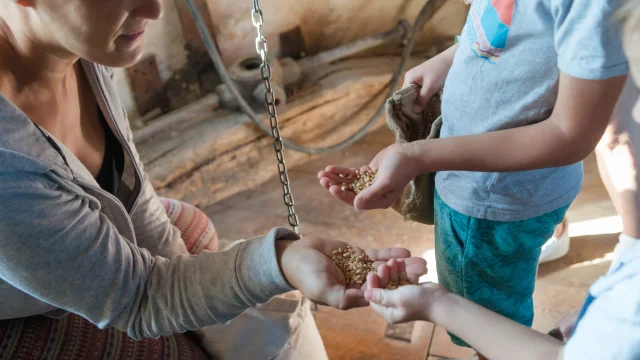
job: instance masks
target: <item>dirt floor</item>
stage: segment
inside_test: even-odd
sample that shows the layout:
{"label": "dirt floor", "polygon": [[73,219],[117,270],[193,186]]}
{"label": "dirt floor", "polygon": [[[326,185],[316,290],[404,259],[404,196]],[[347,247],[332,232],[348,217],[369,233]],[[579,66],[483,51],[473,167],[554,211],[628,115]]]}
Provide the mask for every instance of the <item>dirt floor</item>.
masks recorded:
{"label": "dirt floor", "polygon": [[[338,238],[362,247],[406,247],[415,255],[424,256],[429,262],[430,274],[427,278],[433,279],[435,272],[432,254],[434,239],[432,227],[405,222],[392,211],[359,212],[331,198],[318,183],[316,177],[317,171],[329,164],[341,164],[349,166],[359,166],[367,164],[377,152],[394,140],[388,129],[384,129],[370,134],[348,150],[316,158],[289,171],[302,233]],[[566,313],[580,306],[585,298],[589,285],[605,272],[610,263],[609,256],[617,240],[620,225],[612,205],[600,181],[595,163],[595,157],[591,157],[585,163],[585,181],[582,192],[570,210],[572,244],[570,253],[561,260],[542,265],[539,270],[535,299],[536,315],[534,325],[536,329],[546,332]],[[421,322],[409,325],[413,327],[411,341],[390,339],[384,335],[388,325],[369,308],[342,312],[321,306],[315,314],[330,359],[434,359],[454,357],[468,358],[474,354],[468,349],[460,348],[452,344],[444,330],[429,323]],[[273,226],[286,226],[286,213],[278,179],[274,178],[266,184],[204,209],[214,222],[223,243],[262,234]],[[274,175],[276,168],[274,156]]]}

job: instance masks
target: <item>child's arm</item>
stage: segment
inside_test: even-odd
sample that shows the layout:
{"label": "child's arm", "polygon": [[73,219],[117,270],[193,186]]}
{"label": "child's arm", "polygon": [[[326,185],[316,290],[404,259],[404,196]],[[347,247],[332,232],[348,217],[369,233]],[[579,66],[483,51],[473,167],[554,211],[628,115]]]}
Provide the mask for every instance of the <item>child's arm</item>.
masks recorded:
{"label": "child's arm", "polygon": [[540,333],[489,310],[457,295],[447,294],[440,301],[436,301],[433,309],[432,318],[435,323],[439,324],[466,341],[475,349],[488,358],[496,360],[505,359],[562,359],[560,355],[564,346],[562,342],[548,335]]}
{"label": "child's arm", "polygon": [[[560,78],[559,93],[556,106],[550,118],[534,125],[513,129],[497,131],[483,134],[419,141],[407,144],[394,144],[378,154],[371,163],[370,167],[379,169],[375,183],[356,197],[354,204],[358,209],[388,208],[398,198],[409,181],[421,173],[450,170],[490,172],[511,172],[562,166],[572,164],[582,160],[590,154],[603,134],[626,79],[626,75],[603,80],[582,80],[563,73]],[[331,167],[326,170],[331,173]]]}
{"label": "child's arm", "polygon": [[[444,87],[445,81],[453,62],[455,54],[459,46],[457,43],[451,47],[420,65],[413,68],[406,73],[404,80],[403,88],[414,85],[420,86],[421,90],[413,110],[417,113],[421,112],[430,98],[438,91]],[[329,167],[324,171],[320,171],[318,177],[322,186],[337,198],[351,205],[354,205],[355,194],[352,192],[341,191],[341,187],[336,185],[345,182],[337,175],[350,173],[356,170],[342,167]]]}
{"label": "child's arm", "polygon": [[525,127],[482,134],[416,142],[407,147],[414,161],[419,162],[422,171],[458,170],[492,172],[511,172],[569,165],[582,160],[591,153],[603,135],[626,79],[626,75],[603,80],[584,80],[562,73],[560,79],[559,92],[556,106],[550,118],[537,124]]}
{"label": "child's arm", "polygon": [[[375,310],[391,323],[396,323],[419,320],[432,321],[463,339],[481,354],[493,360],[530,359],[562,359],[563,342],[528,328],[456,295],[450,294],[442,287],[433,283],[401,287],[396,290],[384,290],[379,288],[384,281],[374,274],[368,276],[368,285],[370,289],[365,292],[365,296]],[[389,273],[388,266],[384,265],[378,270],[382,277]]]}

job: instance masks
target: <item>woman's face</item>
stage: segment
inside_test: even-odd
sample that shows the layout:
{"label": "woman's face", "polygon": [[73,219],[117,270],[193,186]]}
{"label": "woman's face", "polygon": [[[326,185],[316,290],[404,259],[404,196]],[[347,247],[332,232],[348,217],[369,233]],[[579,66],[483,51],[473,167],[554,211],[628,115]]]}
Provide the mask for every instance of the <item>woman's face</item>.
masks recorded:
{"label": "woman's face", "polygon": [[[637,86],[640,87],[640,19],[636,19],[625,22],[623,29],[624,46],[631,68],[631,73]],[[640,98],[639,98],[633,110],[633,116],[636,121],[640,123]]]}
{"label": "woman's face", "polygon": [[65,50],[75,55],[106,66],[118,67],[129,66],[138,61],[142,54],[143,42],[143,35],[148,21],[158,19],[162,14],[162,0],[17,0],[18,4],[30,7],[38,18],[41,25],[40,31],[47,32],[42,36],[47,36],[59,46]]}

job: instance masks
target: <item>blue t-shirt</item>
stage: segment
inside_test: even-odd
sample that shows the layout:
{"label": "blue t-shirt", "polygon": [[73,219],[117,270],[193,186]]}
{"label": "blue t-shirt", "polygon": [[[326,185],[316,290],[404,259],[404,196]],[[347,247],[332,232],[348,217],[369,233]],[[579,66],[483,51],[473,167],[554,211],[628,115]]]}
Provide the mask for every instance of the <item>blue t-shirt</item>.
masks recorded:
{"label": "blue t-shirt", "polygon": [[604,359],[627,360],[633,360],[640,359],[640,244],[636,244],[633,249],[620,256],[620,265],[614,268],[606,275],[593,284],[572,335],[564,349],[564,360],[600,360]]}
{"label": "blue t-shirt", "polygon": [[[557,98],[560,71],[577,78],[593,80],[606,79],[628,73],[628,64],[622,48],[620,28],[611,18],[621,0],[474,0],[459,42],[459,46],[445,84],[442,110],[444,123],[440,137],[449,137],[482,133],[526,126],[543,121],[551,115]],[[447,204],[463,214],[478,218],[501,221],[517,221],[539,216],[571,203],[580,190],[583,176],[582,163],[564,167],[512,173],[488,173],[453,171],[438,172],[436,179],[437,191]]]}

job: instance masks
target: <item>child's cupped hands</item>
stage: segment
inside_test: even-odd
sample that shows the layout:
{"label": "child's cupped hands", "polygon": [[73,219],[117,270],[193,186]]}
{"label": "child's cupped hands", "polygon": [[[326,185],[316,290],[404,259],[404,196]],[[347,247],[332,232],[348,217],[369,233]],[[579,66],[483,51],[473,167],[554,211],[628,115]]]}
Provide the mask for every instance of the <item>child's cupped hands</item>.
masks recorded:
{"label": "child's cupped hands", "polygon": [[[335,197],[359,210],[385,209],[391,207],[402,194],[408,183],[420,173],[419,169],[410,150],[406,144],[394,144],[378,153],[369,165],[358,169],[339,166],[329,166],[323,171],[319,172],[318,177],[321,185]],[[342,184],[350,184],[356,180],[356,171],[365,172],[370,170],[376,170],[375,181],[368,187],[357,194],[347,188]]]}
{"label": "child's cupped hands", "polygon": [[384,317],[386,321],[392,324],[423,320],[427,321],[431,320],[430,311],[434,301],[449,293],[440,285],[433,283],[424,283],[417,285],[409,285],[401,286],[394,290],[388,290],[384,288],[390,283],[400,283],[405,280],[405,276],[400,269],[396,260],[392,259],[385,264],[379,267],[376,274],[372,273],[367,276],[367,289],[365,293],[365,297],[369,302],[371,307],[378,313]]}

